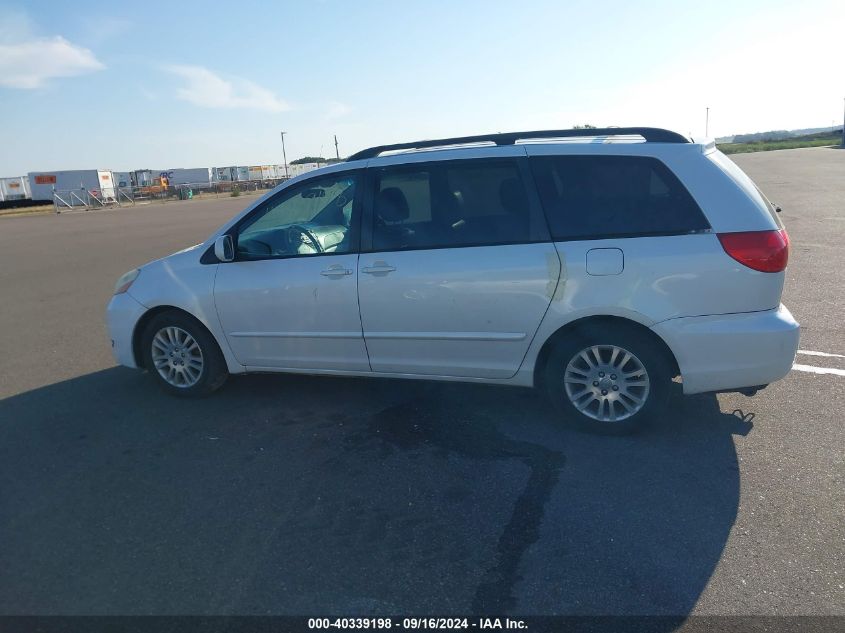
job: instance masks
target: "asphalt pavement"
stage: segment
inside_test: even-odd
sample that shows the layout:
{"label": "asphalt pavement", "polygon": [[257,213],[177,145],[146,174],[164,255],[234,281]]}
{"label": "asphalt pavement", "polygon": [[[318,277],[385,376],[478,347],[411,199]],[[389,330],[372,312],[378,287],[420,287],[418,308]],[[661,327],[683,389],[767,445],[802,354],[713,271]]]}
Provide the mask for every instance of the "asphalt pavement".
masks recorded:
{"label": "asphalt pavement", "polygon": [[[175,400],[159,391],[147,375],[113,365],[103,315],[116,278],[126,270],[199,241],[253,199],[227,198],[50,216],[0,218],[0,614],[487,614],[845,615],[845,428],[845,357],[799,354],[798,363],[836,372],[796,371],[751,399],[737,394],[673,397],[669,414],[642,434],[625,438],[592,437],[561,428],[549,407],[531,390],[473,385],[294,376],[238,376],[212,398],[196,401]],[[733,156],[782,211],[793,244],[784,300],[802,325],[802,351],[845,355],[842,315],[845,308],[845,151],[821,148]]]}

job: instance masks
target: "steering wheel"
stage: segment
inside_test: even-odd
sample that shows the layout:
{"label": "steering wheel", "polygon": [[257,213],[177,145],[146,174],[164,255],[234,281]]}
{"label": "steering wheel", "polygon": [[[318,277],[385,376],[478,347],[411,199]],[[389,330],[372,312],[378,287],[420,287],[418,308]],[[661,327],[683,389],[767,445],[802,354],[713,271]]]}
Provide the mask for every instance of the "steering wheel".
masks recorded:
{"label": "steering wheel", "polygon": [[323,248],[319,240],[312,231],[305,227],[297,224],[293,224],[288,226],[288,230],[293,229],[306,237],[318,254],[323,252]]}

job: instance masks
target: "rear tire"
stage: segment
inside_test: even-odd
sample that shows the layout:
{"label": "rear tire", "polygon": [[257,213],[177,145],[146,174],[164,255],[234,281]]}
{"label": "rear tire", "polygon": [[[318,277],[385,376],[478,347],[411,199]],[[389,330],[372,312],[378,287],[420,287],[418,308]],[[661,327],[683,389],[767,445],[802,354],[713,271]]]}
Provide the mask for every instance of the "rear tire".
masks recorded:
{"label": "rear tire", "polygon": [[215,339],[199,321],[181,311],[167,311],[154,316],[145,329],[141,341],[144,364],[162,388],[170,394],[181,397],[200,397],[207,396],[221,387],[229,376],[225,360]]}
{"label": "rear tire", "polygon": [[629,434],[640,430],[650,421],[663,413],[670,388],[672,376],[671,362],[651,338],[633,328],[603,325],[595,327],[583,328],[555,344],[547,360],[544,375],[545,388],[554,406],[568,424],[581,431],[598,434],[617,435]]}

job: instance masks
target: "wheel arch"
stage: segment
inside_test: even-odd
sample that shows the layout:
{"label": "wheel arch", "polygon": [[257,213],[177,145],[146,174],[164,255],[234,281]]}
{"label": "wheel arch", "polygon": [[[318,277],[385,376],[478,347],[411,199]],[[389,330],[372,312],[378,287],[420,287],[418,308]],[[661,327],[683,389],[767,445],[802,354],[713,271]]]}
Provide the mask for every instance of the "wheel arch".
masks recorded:
{"label": "wheel arch", "polygon": [[184,309],[171,305],[161,305],[152,308],[145,312],[137,322],[134,329],[132,339],[132,344],[133,356],[137,366],[143,369],[149,369],[146,365],[141,347],[143,335],[149,323],[158,315],[167,312],[177,312],[188,317],[204,329],[211,337],[214,342],[220,347],[219,343],[214,335],[204,323],[194,315]]}
{"label": "wheel arch", "polygon": [[634,320],[623,317],[604,315],[591,315],[574,320],[562,326],[550,335],[543,344],[534,363],[533,378],[535,386],[542,387],[545,374],[544,370],[551,351],[558,342],[568,337],[582,335],[590,331],[590,329],[599,327],[606,328],[611,327],[639,333],[652,340],[671,365],[673,377],[680,374],[679,366],[676,358],[666,341],[650,328]]}

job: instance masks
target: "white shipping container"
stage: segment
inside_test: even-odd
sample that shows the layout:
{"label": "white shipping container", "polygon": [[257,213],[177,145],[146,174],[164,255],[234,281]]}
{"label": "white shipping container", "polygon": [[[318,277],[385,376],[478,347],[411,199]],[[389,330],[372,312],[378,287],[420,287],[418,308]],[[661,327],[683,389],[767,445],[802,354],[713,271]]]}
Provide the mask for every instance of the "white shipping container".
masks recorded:
{"label": "white shipping container", "polygon": [[103,199],[116,198],[115,181],[113,172],[104,170],[98,170],[98,174],[99,188]]}
{"label": "white shipping container", "polygon": [[151,186],[155,177],[152,170],[146,169],[136,170],[130,173],[132,184],[137,187],[142,187]]}
{"label": "white shipping container", "polygon": [[32,172],[28,174],[33,200],[41,200],[52,201],[54,189],[70,204],[77,206],[84,204],[75,199],[71,200],[68,192],[73,191],[76,195],[86,201],[86,195],[94,195],[104,200],[115,198],[114,179],[111,170],[70,170],[66,171]]}
{"label": "white shipping container", "polygon": [[218,167],[214,169],[214,173],[213,175],[216,181],[223,182],[230,182],[236,180],[236,167]]}
{"label": "white shipping container", "polygon": [[174,186],[186,184],[211,184],[213,168],[203,167],[205,168],[181,168],[159,171],[158,177],[166,176],[170,186]]}
{"label": "white shipping container", "polygon": [[0,178],[0,202],[4,201],[28,199],[31,195],[28,176],[20,176],[18,177]]}
{"label": "white shipping container", "polygon": [[327,163],[319,163],[314,162],[310,163],[291,164],[289,167],[290,169],[290,176],[295,177],[314,170],[327,165]]}
{"label": "white shipping container", "polygon": [[114,179],[114,185],[121,189],[130,188],[132,187],[131,177],[129,172],[112,172]]}
{"label": "white shipping container", "polygon": [[249,167],[231,166],[227,167],[219,167],[213,169],[213,176],[214,178],[216,173],[216,180],[222,182],[246,181],[249,180]]}
{"label": "white shipping container", "polygon": [[290,175],[289,167],[286,171],[285,165],[275,165],[275,173],[276,179],[284,179]]}

